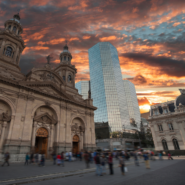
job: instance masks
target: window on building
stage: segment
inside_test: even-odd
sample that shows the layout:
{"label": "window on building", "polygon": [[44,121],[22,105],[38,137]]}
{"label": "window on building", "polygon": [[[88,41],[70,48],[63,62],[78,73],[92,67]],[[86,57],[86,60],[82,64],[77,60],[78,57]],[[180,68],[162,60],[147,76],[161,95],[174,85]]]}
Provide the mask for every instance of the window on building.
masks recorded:
{"label": "window on building", "polygon": [[161,124],[159,126],[158,124],[159,131],[163,131],[163,128]]}
{"label": "window on building", "polygon": [[71,83],[72,82],[72,78],[70,74],[68,77],[68,82]]}
{"label": "window on building", "polygon": [[174,148],[175,150],[179,150],[180,149],[177,139],[173,139],[172,141],[173,141]]}
{"label": "window on building", "polygon": [[173,129],[174,131],[172,123],[170,123],[168,124],[169,130],[171,130],[172,131]]}
{"label": "window on building", "polygon": [[158,115],[158,110],[156,108],[154,111],[154,115]]}
{"label": "window on building", "polygon": [[64,60],[66,61],[66,56],[64,56]]}
{"label": "window on building", "polygon": [[63,80],[65,81],[65,76],[63,76]]}
{"label": "window on building", "polygon": [[68,56],[68,61],[70,61],[70,58]]}
{"label": "window on building", "polygon": [[163,112],[166,113],[168,112],[167,109],[163,109]]}
{"label": "window on building", "polygon": [[11,47],[8,46],[6,49],[5,55],[11,57],[13,51]]}
{"label": "window on building", "polygon": [[11,30],[11,25],[9,25],[8,28],[8,30]]}
{"label": "window on building", "polygon": [[163,148],[164,150],[168,150],[168,146],[166,140],[164,138],[162,141]]}
{"label": "window on building", "polygon": [[13,28],[13,32],[16,33],[17,27],[15,25]]}

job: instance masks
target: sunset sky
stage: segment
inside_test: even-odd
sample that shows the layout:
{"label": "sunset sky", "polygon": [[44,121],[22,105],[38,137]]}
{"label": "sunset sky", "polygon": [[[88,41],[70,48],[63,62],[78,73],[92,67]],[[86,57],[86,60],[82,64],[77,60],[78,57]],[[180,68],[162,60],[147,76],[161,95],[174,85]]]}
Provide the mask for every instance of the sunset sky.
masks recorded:
{"label": "sunset sky", "polygon": [[62,50],[66,39],[73,58],[72,63],[75,64],[78,71],[77,77],[77,81],[82,79],[86,80],[89,79],[88,49],[99,42],[107,41],[113,44],[117,48],[122,72],[123,79],[128,79],[135,84],[136,89],[141,112],[148,112],[149,105],[169,100],[174,100],[180,93],[178,89],[185,87],[185,0],[64,0],[0,0],[0,25],[2,29],[6,20],[12,18],[15,13],[20,12],[21,19],[21,23],[24,29],[22,36],[26,44],[26,47],[22,55],[20,65],[22,71],[25,75],[33,67],[43,66],[46,62],[46,56],[51,54],[53,58],[52,62],[54,67],[59,61],[59,55]]}

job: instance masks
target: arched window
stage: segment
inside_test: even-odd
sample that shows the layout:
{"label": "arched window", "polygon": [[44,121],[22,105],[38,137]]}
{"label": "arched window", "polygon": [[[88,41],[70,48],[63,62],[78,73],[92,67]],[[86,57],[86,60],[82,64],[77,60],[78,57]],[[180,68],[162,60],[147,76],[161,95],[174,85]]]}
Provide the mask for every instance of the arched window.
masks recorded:
{"label": "arched window", "polygon": [[180,149],[177,139],[173,139],[172,142],[173,140],[174,149],[176,150],[180,150]]}
{"label": "arched window", "polygon": [[13,32],[16,33],[17,27],[15,25],[13,28]]}
{"label": "arched window", "polygon": [[68,56],[68,62],[70,60]]}
{"label": "arched window", "polygon": [[162,142],[163,148],[164,150],[168,150],[168,146],[166,140],[163,139]]}
{"label": "arched window", "polygon": [[63,80],[65,81],[65,76],[63,76]]}
{"label": "arched window", "polygon": [[66,56],[64,56],[64,60],[66,61]]}
{"label": "arched window", "polygon": [[8,30],[11,30],[11,25],[9,25],[8,28]]}
{"label": "arched window", "polygon": [[68,77],[68,82],[71,83],[72,82],[72,78],[70,74]]}
{"label": "arched window", "polygon": [[6,49],[5,55],[11,57],[12,53],[12,51],[13,51],[11,47],[8,46]]}

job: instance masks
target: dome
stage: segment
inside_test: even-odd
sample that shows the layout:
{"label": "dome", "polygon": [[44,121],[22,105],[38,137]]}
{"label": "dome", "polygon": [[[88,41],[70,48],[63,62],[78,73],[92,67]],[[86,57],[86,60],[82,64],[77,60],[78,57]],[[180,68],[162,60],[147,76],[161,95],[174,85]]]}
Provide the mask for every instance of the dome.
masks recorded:
{"label": "dome", "polygon": [[176,102],[176,106],[179,106],[180,102],[182,105],[185,105],[185,89],[179,89],[181,93],[181,95],[177,97]]}
{"label": "dome", "polygon": [[65,45],[63,51],[62,50],[61,55],[63,53],[67,53],[71,54],[68,49],[68,47],[69,46]]}
{"label": "dome", "polygon": [[19,14],[20,13],[16,14],[12,17],[14,18],[9,20],[13,20],[19,23],[20,23],[20,18]]}

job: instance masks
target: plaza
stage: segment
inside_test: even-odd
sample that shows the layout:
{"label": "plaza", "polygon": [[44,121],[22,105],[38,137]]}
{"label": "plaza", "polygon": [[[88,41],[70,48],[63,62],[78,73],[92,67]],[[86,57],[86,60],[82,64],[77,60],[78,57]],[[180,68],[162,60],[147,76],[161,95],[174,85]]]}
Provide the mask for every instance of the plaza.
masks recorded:
{"label": "plaza", "polygon": [[185,179],[184,172],[185,160],[185,156],[175,157],[173,161],[169,161],[165,156],[163,161],[159,161],[156,156],[156,161],[150,161],[151,169],[146,169],[142,159],[140,159],[140,166],[134,166],[134,160],[132,159],[126,162],[128,170],[125,176],[122,176],[118,164],[117,160],[114,160],[114,175],[109,175],[108,168],[106,175],[102,176],[95,176],[95,164],[90,164],[90,169],[85,169],[85,161],[66,162],[65,167],[57,166],[53,165],[51,161],[46,161],[46,167],[39,167],[33,163],[25,167],[23,163],[12,163],[9,167],[5,166],[0,168],[0,185],[26,184],[33,185],[66,184],[70,185],[73,184],[78,184],[82,185],[89,184],[97,184],[99,185],[104,184],[119,185],[123,184],[130,185],[139,184],[146,185],[150,184],[151,185],[159,184],[161,185],[165,184],[172,185],[184,185]]}

